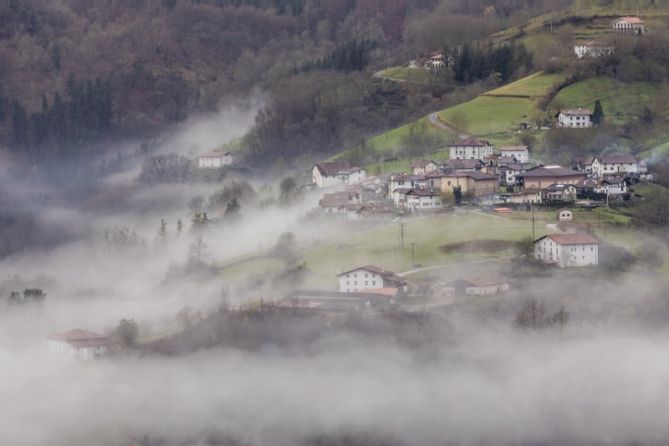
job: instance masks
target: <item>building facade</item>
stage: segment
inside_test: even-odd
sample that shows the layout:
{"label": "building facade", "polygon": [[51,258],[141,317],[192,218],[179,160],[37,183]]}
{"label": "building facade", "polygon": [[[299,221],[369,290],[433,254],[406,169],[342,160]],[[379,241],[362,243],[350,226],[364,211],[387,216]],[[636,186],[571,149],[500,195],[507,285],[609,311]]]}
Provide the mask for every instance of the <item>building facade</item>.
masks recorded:
{"label": "building facade", "polygon": [[593,237],[587,234],[555,234],[542,237],[534,242],[534,258],[544,263],[554,265],[561,268],[574,267],[594,266],[598,265],[599,261],[598,253],[599,241]]}

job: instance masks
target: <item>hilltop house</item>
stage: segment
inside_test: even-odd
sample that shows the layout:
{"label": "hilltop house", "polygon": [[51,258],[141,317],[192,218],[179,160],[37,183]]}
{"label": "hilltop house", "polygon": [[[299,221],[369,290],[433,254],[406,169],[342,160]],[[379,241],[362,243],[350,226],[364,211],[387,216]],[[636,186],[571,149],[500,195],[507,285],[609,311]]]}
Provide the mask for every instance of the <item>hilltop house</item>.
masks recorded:
{"label": "hilltop house", "polygon": [[91,359],[106,354],[111,345],[111,339],[107,336],[102,335],[81,329],[74,329],[68,331],[55,334],[48,336],[48,345],[50,351],[59,353],[71,358],[84,359]]}
{"label": "hilltop house", "polygon": [[217,151],[212,151],[201,155],[197,159],[197,165],[198,169],[220,169],[226,167],[232,166],[234,163],[234,158],[231,152],[222,153]]}
{"label": "hilltop house", "polygon": [[510,158],[515,160],[515,162],[524,163],[529,161],[529,151],[528,146],[522,145],[517,146],[503,146],[498,149],[503,162]]}
{"label": "hilltop house", "polygon": [[598,255],[599,241],[590,235],[586,234],[552,234],[540,238],[534,242],[534,258],[544,263],[555,265],[561,268],[570,267],[594,266],[598,265],[599,261]]}
{"label": "hilltop house", "polygon": [[543,189],[551,185],[560,184],[577,184],[586,177],[585,173],[569,169],[564,168],[558,165],[551,165],[543,166],[544,165],[527,170],[526,172],[516,175],[517,180],[516,184],[524,188],[533,189]]}
{"label": "hilltop house", "polygon": [[577,57],[581,59],[587,56],[590,57],[601,57],[610,54],[614,51],[614,47],[609,45],[604,44],[595,40],[588,40],[590,41],[581,42],[577,43],[574,47],[574,51]]}
{"label": "hilltop house", "polygon": [[574,109],[565,109],[560,111],[557,115],[557,126],[561,128],[589,128],[593,126],[592,117],[592,111],[581,108],[576,108]]}
{"label": "hilltop house", "polygon": [[497,192],[498,188],[498,180],[496,176],[489,175],[477,172],[455,172],[451,173],[445,173],[440,176],[438,184],[443,193],[453,193],[455,188],[459,188],[463,195],[467,194],[476,197],[491,195]]}
{"label": "hilltop house", "polygon": [[411,167],[413,175],[425,175],[431,172],[438,170],[438,165],[434,162],[430,160],[418,160],[411,163]]}
{"label": "hilltop house", "polygon": [[350,185],[357,184],[367,178],[367,170],[362,168],[356,167],[347,162],[325,162],[314,165],[312,172],[312,182],[321,188],[339,185]]}
{"label": "hilltop house", "polygon": [[600,177],[605,175],[639,173],[639,164],[637,159],[633,155],[627,154],[611,154],[594,157],[590,165],[590,171],[595,175]]}
{"label": "hilltop house", "polygon": [[470,159],[481,160],[493,154],[494,150],[494,146],[487,141],[473,137],[469,137],[449,145],[449,159]]}
{"label": "hilltop house", "polygon": [[340,292],[351,293],[356,293],[362,291],[372,292],[370,290],[387,289],[389,288],[398,290],[400,293],[406,291],[407,281],[403,278],[396,275],[391,271],[387,270],[371,265],[367,265],[343,272],[337,275],[339,282],[339,288]]}
{"label": "hilltop house", "polygon": [[646,29],[645,25],[645,21],[637,16],[626,16],[620,18],[613,22],[612,27],[614,31],[619,32],[633,33],[637,34],[641,34],[645,33]]}

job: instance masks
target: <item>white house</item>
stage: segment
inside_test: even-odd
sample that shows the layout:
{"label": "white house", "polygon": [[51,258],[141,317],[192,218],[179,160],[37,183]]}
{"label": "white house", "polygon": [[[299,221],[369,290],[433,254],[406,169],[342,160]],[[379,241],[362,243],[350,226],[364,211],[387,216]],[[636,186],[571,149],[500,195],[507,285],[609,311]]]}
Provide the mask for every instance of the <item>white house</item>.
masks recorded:
{"label": "white house", "polygon": [[573,213],[570,209],[566,208],[561,208],[563,209],[559,209],[557,215],[559,223],[560,222],[571,222],[573,219]]}
{"label": "white house", "polygon": [[441,192],[437,189],[424,189],[415,188],[411,189],[398,189],[396,193],[393,194],[393,198],[397,207],[403,207],[412,211],[431,210],[438,209],[443,206]]}
{"label": "white house", "polygon": [[393,288],[403,292],[406,291],[407,283],[405,279],[396,275],[392,272],[372,265],[367,265],[338,274],[340,292],[351,293],[363,291],[375,290]]}
{"label": "white house", "polygon": [[574,51],[576,55],[579,59],[586,57],[601,57],[613,53],[615,47],[593,40],[582,42],[577,43],[574,47]]}
{"label": "white house", "polygon": [[588,128],[593,126],[592,117],[592,111],[581,108],[574,109],[568,109],[562,110],[557,114],[558,122],[558,127],[565,128]]}
{"label": "white house", "polygon": [[425,62],[424,67],[427,70],[434,71],[438,71],[446,66],[444,54],[440,53],[435,53]]}
{"label": "white house", "polygon": [[595,266],[599,264],[598,253],[599,241],[590,235],[586,234],[552,234],[540,238],[534,242],[534,258],[544,263],[555,265],[562,268],[569,267]]}
{"label": "white house", "polygon": [[592,161],[590,169],[593,174],[600,177],[606,175],[622,174],[639,173],[639,162],[633,155],[627,154],[611,154],[594,157]]}
{"label": "white house", "polygon": [[322,188],[340,185],[351,185],[360,183],[367,178],[367,169],[356,167],[347,162],[325,162],[314,165],[312,172],[312,180],[318,187]]}
{"label": "white house", "polygon": [[595,192],[603,194],[610,196],[614,196],[619,198],[619,196],[627,194],[629,191],[629,187],[625,175],[607,175],[603,176],[598,186],[595,190]]}
{"label": "white house", "polygon": [[576,201],[578,191],[576,185],[570,184],[552,184],[542,190],[542,201],[547,203],[554,202],[571,202]]}
{"label": "white house", "polygon": [[528,146],[520,145],[518,146],[504,146],[499,148],[500,155],[502,159],[499,161],[507,161],[510,159],[515,159],[516,162],[520,163],[524,163],[529,162],[529,151]]}
{"label": "white house", "polygon": [[469,137],[449,145],[449,159],[470,159],[481,160],[493,154],[494,150],[494,146],[487,141],[473,137]]}
{"label": "white house", "polygon": [[234,156],[229,152],[223,153],[216,151],[212,151],[202,155],[197,158],[198,166],[199,169],[219,169],[230,166],[234,164]]}
{"label": "white house", "polygon": [[49,350],[70,357],[80,359],[91,359],[106,354],[111,344],[111,339],[107,336],[102,335],[81,329],[74,329],[64,332],[55,334],[48,337]]}
{"label": "white house", "polygon": [[392,195],[395,190],[400,189],[427,188],[429,185],[430,181],[428,177],[424,175],[415,175],[399,174],[395,174],[390,176],[389,181],[389,193]]}
{"label": "white house", "polygon": [[646,29],[645,25],[645,21],[641,19],[637,16],[626,16],[620,18],[613,22],[612,26],[614,31],[619,32],[625,32],[630,33],[641,34],[645,33]]}
{"label": "white house", "polygon": [[418,160],[411,163],[411,167],[413,175],[425,175],[432,172],[438,170],[438,165],[434,162],[430,160]]}

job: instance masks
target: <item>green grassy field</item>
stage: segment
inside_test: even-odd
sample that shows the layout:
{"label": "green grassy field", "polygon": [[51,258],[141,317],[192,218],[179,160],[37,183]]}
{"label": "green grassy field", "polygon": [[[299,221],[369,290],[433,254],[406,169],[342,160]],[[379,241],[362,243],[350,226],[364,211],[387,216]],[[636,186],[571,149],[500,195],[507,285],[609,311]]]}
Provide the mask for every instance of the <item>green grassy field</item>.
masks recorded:
{"label": "green grassy field", "polygon": [[659,89],[658,85],[646,82],[638,82],[624,83],[612,78],[597,77],[582,81],[561,90],[555,98],[552,104],[557,104],[561,107],[583,107],[592,109],[596,100],[600,98],[606,118],[617,124],[623,123],[639,116],[643,106],[653,101]]}
{"label": "green grassy field", "polygon": [[528,119],[533,109],[533,103],[530,99],[480,96],[473,100],[439,112],[440,118],[455,127],[460,117],[464,120],[463,130],[476,135],[482,136],[502,132],[508,132],[521,121]]}
{"label": "green grassy field", "polygon": [[442,78],[438,74],[427,71],[421,67],[415,68],[411,68],[404,66],[397,66],[388,68],[377,73],[378,77],[399,81],[404,81],[412,83],[425,84],[440,84],[444,83]]}
{"label": "green grassy field", "polygon": [[491,91],[484,94],[486,96],[522,96],[526,98],[534,98],[546,95],[550,89],[564,79],[563,74],[546,74],[542,72],[538,72],[531,75]]}

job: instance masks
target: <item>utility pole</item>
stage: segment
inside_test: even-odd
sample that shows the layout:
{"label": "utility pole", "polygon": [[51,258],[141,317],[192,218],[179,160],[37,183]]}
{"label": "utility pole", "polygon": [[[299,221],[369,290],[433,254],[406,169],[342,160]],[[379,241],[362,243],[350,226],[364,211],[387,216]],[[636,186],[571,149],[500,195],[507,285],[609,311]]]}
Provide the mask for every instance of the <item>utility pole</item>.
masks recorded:
{"label": "utility pole", "polygon": [[404,224],[402,221],[400,224],[400,249],[403,249],[404,247]]}
{"label": "utility pole", "polygon": [[535,217],[534,206],[532,203],[531,207],[532,219],[532,239],[533,241],[536,240],[535,233]]}
{"label": "utility pole", "polygon": [[416,243],[414,242],[411,243],[412,249],[412,267],[415,266],[415,247]]}

